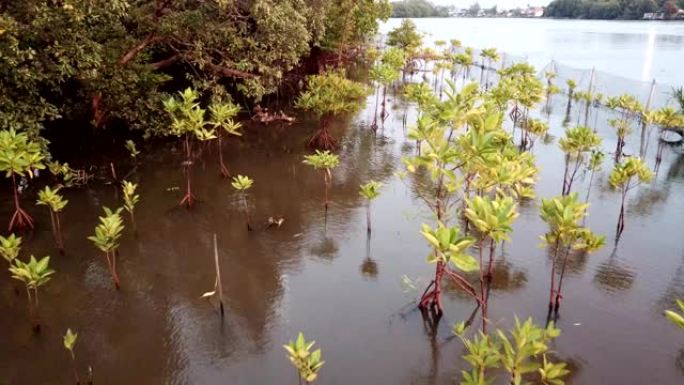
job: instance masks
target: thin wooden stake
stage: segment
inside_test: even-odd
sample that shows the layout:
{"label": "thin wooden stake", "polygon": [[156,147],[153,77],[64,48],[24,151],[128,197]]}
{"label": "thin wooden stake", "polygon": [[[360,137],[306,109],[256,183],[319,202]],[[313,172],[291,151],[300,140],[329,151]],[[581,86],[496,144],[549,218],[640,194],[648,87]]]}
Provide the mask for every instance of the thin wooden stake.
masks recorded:
{"label": "thin wooden stake", "polygon": [[219,259],[217,241],[217,237],[215,233],[213,234],[214,252],[214,256],[216,273],[217,287],[219,299],[221,317],[225,316],[224,315],[224,311],[223,294],[221,277]]}

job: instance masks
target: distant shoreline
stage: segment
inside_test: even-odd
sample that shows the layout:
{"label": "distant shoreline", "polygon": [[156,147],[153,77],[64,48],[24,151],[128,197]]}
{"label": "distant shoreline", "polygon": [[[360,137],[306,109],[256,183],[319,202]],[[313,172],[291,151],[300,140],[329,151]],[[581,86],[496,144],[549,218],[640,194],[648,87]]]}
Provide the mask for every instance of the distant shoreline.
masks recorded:
{"label": "distant shoreline", "polygon": [[633,22],[663,22],[684,23],[684,20],[680,19],[606,19],[573,18],[547,17],[526,17],[522,16],[512,17],[486,16],[443,16],[411,17],[396,17],[392,16],[388,19],[451,19],[449,18],[458,19],[514,19],[537,20],[566,20],[589,21],[610,21]]}

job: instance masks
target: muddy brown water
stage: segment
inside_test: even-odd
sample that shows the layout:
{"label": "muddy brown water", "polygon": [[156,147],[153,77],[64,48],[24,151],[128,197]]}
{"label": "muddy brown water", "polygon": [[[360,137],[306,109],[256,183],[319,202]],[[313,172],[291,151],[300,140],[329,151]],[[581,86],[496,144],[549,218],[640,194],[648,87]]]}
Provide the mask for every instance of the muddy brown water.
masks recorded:
{"label": "muddy brown water", "polygon": [[[23,196],[24,205],[37,218],[38,228],[27,236],[23,256],[50,254],[57,274],[40,292],[40,312],[43,328],[39,336],[31,332],[23,289],[6,274],[0,274],[0,384],[72,384],[69,356],[61,344],[65,329],[71,328],[79,333],[76,352],[82,378],[92,365],[96,384],[297,384],[297,376],[281,346],[302,331],[322,348],[325,362],[317,384],[451,384],[459,381],[464,346],[450,332],[453,323],[467,318],[474,309],[472,300],[451,288],[444,297],[446,313],[434,338],[426,330],[414,303],[434,271],[425,261],[428,249],[418,232],[420,224],[431,220],[429,212],[414,195],[412,180],[400,181],[394,174],[403,169],[400,157],[415,153],[414,143],[406,139],[401,117],[407,112],[409,122],[415,121],[415,110],[399,98],[391,97],[391,115],[376,138],[369,129],[374,97],[369,97],[366,111],[336,123],[334,132],[341,140],[341,166],[334,171],[331,204],[326,215],[323,206],[323,176],[302,164],[305,141],[316,123],[307,121],[289,126],[249,126],[244,138],[227,140],[224,155],[231,172],[248,175],[255,180],[249,199],[257,231],[247,232],[230,184],[218,177],[215,152],[207,149],[193,171],[194,190],[201,202],[191,211],[174,208],[182,192],[181,154],[168,144],[147,152],[134,178],[140,182],[141,201],[136,211],[138,236],[127,229],[120,246],[119,271],[123,286],[120,292],[113,290],[104,259],[85,237],[92,233],[101,205],[116,206],[121,199],[113,186],[99,183],[65,192],[69,202],[63,217],[67,253],[59,256],[53,248],[46,209],[32,206],[33,197]],[[569,362],[573,371],[569,384],[681,384],[684,380],[684,333],[666,321],[662,310],[672,307],[674,297],[684,297],[684,155],[681,147],[668,147],[655,182],[630,192],[627,208],[627,227],[617,248],[612,247],[620,197],[606,186],[610,159],[594,180],[588,226],[607,237],[607,247],[594,254],[573,260],[567,277],[559,324],[563,334],[552,344],[557,356]],[[546,230],[534,201],[521,204],[512,239],[499,249],[490,314],[496,326],[510,327],[515,316],[545,322],[551,264],[538,238]],[[563,156],[554,143],[538,142],[533,149],[541,169],[537,190],[539,198],[560,194]],[[212,234],[217,233],[226,306],[225,320],[221,320],[214,304],[199,298],[214,285]],[[373,234],[367,246],[364,204],[357,187],[371,178],[383,182],[382,194],[373,204]],[[557,96],[550,119],[552,137],[561,135],[565,99]],[[595,112],[606,150],[613,150],[616,140],[605,123],[608,112]],[[286,218],[282,228],[265,230],[260,227],[271,215]],[[628,139],[627,153],[638,152],[637,132]],[[588,177],[584,175],[573,189],[585,195]],[[2,219],[10,216],[11,202],[7,195],[2,205]],[[652,166],[657,142],[652,137],[647,157]],[[415,283],[416,290],[402,283],[405,275]]]}

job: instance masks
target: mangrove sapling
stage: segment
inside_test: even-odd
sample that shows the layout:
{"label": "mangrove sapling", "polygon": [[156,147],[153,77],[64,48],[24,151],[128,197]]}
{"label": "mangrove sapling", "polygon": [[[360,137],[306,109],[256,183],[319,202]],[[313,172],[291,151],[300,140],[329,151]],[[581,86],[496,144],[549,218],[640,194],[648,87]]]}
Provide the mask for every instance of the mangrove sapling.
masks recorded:
{"label": "mangrove sapling", "polygon": [[682,329],[684,329],[684,301],[678,299],[676,302],[679,308],[679,312],[672,310],[666,310],[665,313],[666,317],[677,326]]}
{"label": "mangrove sapling", "polygon": [[17,236],[13,233],[6,237],[0,235],[0,254],[8,263],[11,266],[15,258],[17,258],[21,250],[22,238]]}
{"label": "mangrove sapling", "polygon": [[574,94],[577,84],[573,79],[569,79],[566,81],[568,98],[566,109],[566,116],[564,122],[567,124],[570,120],[570,116]]}
{"label": "mangrove sapling", "polygon": [[461,371],[462,377],[461,385],[484,385],[494,383],[494,375],[488,375],[489,371],[500,368],[505,371],[506,382],[512,385],[517,385],[530,383],[550,385],[564,385],[563,377],[571,373],[566,368],[566,363],[562,362],[555,363],[550,361],[547,356],[552,341],[560,335],[560,330],[550,324],[545,328],[535,325],[530,318],[522,324],[516,317],[514,329],[509,334],[499,329],[494,333],[490,335],[481,332],[471,339],[465,337],[465,323],[455,324],[453,331],[463,341],[468,353],[463,357],[469,364],[472,369]]}
{"label": "mangrove sapling", "polygon": [[[586,216],[588,204],[579,201],[577,192],[550,199],[542,199],[542,204],[540,208],[540,217],[549,227],[549,231],[541,237],[544,245],[551,248],[552,265],[549,298],[549,318],[553,311],[557,315],[562,297],[562,286],[567,260],[572,251],[589,252],[597,250],[605,244],[605,237],[596,235],[579,223]],[[556,280],[557,274],[560,277]]]}
{"label": "mangrove sapling", "polygon": [[481,307],[482,298],[471,284],[459,273],[447,268],[452,264],[459,270],[466,273],[478,270],[479,265],[477,260],[464,252],[475,242],[472,237],[462,236],[458,227],[447,227],[440,221],[437,228],[433,229],[426,224],[422,224],[421,233],[433,249],[432,253],[427,258],[428,262],[437,264],[436,275],[435,279],[428,285],[420,299],[419,306],[422,312],[431,311],[438,320],[443,312],[441,302],[441,281],[445,273],[466,292],[474,298]]}
{"label": "mangrove sapling", "polygon": [[528,135],[528,139],[527,146],[526,146],[520,150],[524,151],[531,150],[534,146],[536,139],[545,137],[548,133],[549,127],[548,123],[537,119],[528,118],[526,124],[525,122],[526,131]]}
{"label": "mangrove sapling", "polygon": [[16,180],[17,176],[22,177],[26,175],[31,179],[37,171],[45,168],[42,162],[44,157],[41,146],[37,141],[31,140],[27,134],[23,132],[17,132],[13,129],[0,131],[0,171],[4,171],[7,178],[11,178],[13,190],[13,197],[15,208],[14,213],[10,220],[8,230],[11,232],[14,228],[21,229],[28,227],[34,228],[33,220],[30,215],[23,210],[20,205],[19,192]]}
{"label": "mangrove sapling", "polygon": [[[472,199],[466,199],[467,207],[464,213],[480,235],[477,242],[479,259],[478,261],[480,285],[480,301],[482,321],[482,331],[486,333],[486,326],[488,318],[488,302],[493,274],[494,262],[497,245],[504,241],[509,240],[513,222],[518,216],[515,203],[511,197],[503,197],[499,196],[495,198],[476,196]],[[488,257],[486,262],[483,257],[486,247],[488,247]]]}
{"label": "mangrove sapling", "polygon": [[320,370],[325,363],[321,358],[321,349],[317,349],[314,351],[311,350],[316,341],[306,341],[302,332],[300,332],[295,341],[291,341],[287,344],[283,346],[287,352],[288,358],[292,364],[297,370],[300,385],[301,385],[303,380],[306,385],[312,384],[316,379]]}
{"label": "mangrove sapling", "polygon": [[63,338],[63,344],[66,350],[69,352],[72,364],[74,379],[76,385],[80,385],[80,381],[75,353],[74,350],[76,342],[78,337],[78,333],[73,332],[68,328]]}
{"label": "mangrove sapling", "polygon": [[107,260],[108,267],[114,284],[117,290],[120,289],[120,281],[116,267],[116,262],[117,250],[119,246],[119,240],[124,230],[124,226],[121,214],[124,208],[119,208],[114,211],[106,207],[102,207],[105,215],[98,218],[100,222],[95,228],[95,234],[87,238],[104,253]]}
{"label": "mangrove sapling", "polygon": [[222,137],[224,132],[229,135],[237,136],[241,136],[239,130],[241,126],[239,122],[234,121],[235,116],[239,113],[241,107],[229,101],[227,102],[216,102],[209,106],[209,110],[211,114],[211,124],[216,132],[219,157],[219,166],[221,175],[225,178],[230,177],[230,173],[223,160],[222,145]]}
{"label": "mangrove sapling", "polygon": [[360,195],[366,199],[367,207],[366,213],[367,225],[367,231],[370,235],[371,231],[371,201],[378,197],[380,193],[379,190],[383,184],[372,180],[367,183],[360,186]]}
{"label": "mangrove sapling", "polygon": [[484,80],[485,81],[484,86],[485,90],[489,89],[488,88],[489,82],[489,71],[493,69],[494,63],[500,60],[500,57],[496,49],[497,48],[488,48],[481,51],[480,55],[483,59],[482,67],[484,72],[488,72]]}
{"label": "mangrove sapling", "polygon": [[627,193],[632,189],[636,187],[640,184],[650,182],[653,177],[653,173],[648,168],[646,164],[639,158],[631,157],[621,163],[616,163],[609,176],[609,183],[611,187],[620,191],[621,195],[621,206],[616,229],[616,243],[617,243],[624,229],[625,223],[625,204]]}
{"label": "mangrove sapling", "polygon": [[585,202],[588,203],[590,197],[593,181],[596,171],[600,171],[602,167],[603,162],[605,158],[605,154],[599,150],[593,150],[589,158],[586,168],[590,175]]}
{"label": "mangrove sapling", "polygon": [[636,98],[628,94],[624,94],[620,96],[607,98],[606,107],[616,110],[620,113],[620,117],[617,119],[610,119],[609,122],[610,126],[616,130],[617,140],[614,160],[616,163],[620,161],[624,151],[624,147],[626,143],[625,139],[632,131],[631,121],[633,117],[643,115],[644,109]]}
{"label": "mangrove sapling", "polygon": [[309,155],[305,155],[303,163],[312,167],[316,170],[321,170],[324,178],[324,205],[327,212],[329,202],[329,190],[332,183],[332,169],[338,166],[340,161],[339,156],[331,153],[328,150],[324,151],[316,150],[314,154]]}
{"label": "mangrove sapling", "polygon": [[140,153],[140,152],[137,148],[135,142],[132,140],[128,140],[124,143],[126,148],[129,152],[130,157],[133,158],[134,162],[137,162],[137,158]]}
{"label": "mangrove sapling", "polygon": [[587,160],[587,154],[598,149],[602,141],[600,137],[589,128],[584,126],[575,127],[567,129],[564,137],[559,140],[559,147],[565,154],[564,176],[562,190],[562,195],[566,195],[570,194],[574,180],[580,168],[584,165]]}
{"label": "mangrove sapling", "polygon": [[239,197],[241,202],[243,214],[245,218],[247,229],[248,231],[252,231],[251,222],[250,224],[249,206],[247,200],[247,190],[251,188],[253,184],[253,180],[246,176],[238,175],[233,178],[231,183],[232,187],[238,191]]}
{"label": "mangrove sapling", "polygon": [[[651,114],[645,114],[644,120],[649,120],[658,125],[659,129],[659,141],[656,156],[655,169],[657,170],[662,160],[662,155],[665,143],[664,134],[667,131],[677,131],[682,134],[684,134],[684,113],[678,113],[673,107],[664,107],[655,111]],[[646,118],[650,115],[651,119]]]}
{"label": "mangrove sapling", "polygon": [[332,118],[341,114],[354,112],[362,108],[362,102],[368,93],[367,86],[347,79],[343,71],[330,71],[319,75],[315,75],[307,77],[307,90],[300,95],[295,104],[298,108],[312,112],[320,121],[319,128],[309,141],[310,147],[327,150],[334,150],[337,146],[337,142],[328,131]]}
{"label": "mangrove sapling", "polygon": [[55,271],[49,268],[49,263],[50,257],[46,256],[38,261],[32,254],[28,263],[24,263],[19,258],[15,258],[9,270],[13,278],[25,283],[28,302],[29,314],[32,321],[33,329],[36,333],[40,331],[40,322],[38,312],[39,299],[38,298],[38,289],[50,280]]}
{"label": "mangrove sapling", "polygon": [[180,97],[171,97],[163,101],[164,108],[171,118],[172,123],[165,134],[174,136],[182,140],[185,156],[184,167],[186,179],[186,191],[183,197],[179,203],[179,207],[185,205],[187,209],[191,208],[196,198],[192,192],[191,183],[191,169],[194,161],[193,150],[193,143],[194,139],[205,141],[217,138],[216,137],[214,128],[207,128],[207,123],[205,120],[206,111],[200,107],[198,100],[200,95],[191,88],[187,88],[183,92],[179,92]]}
{"label": "mangrove sapling", "polygon": [[53,237],[60,253],[64,253],[64,246],[63,235],[60,218],[60,213],[68,203],[59,192],[61,188],[59,186],[53,190],[47,185],[43,190],[39,191],[37,203],[39,205],[44,205],[49,208]]}
{"label": "mangrove sapling", "polygon": [[122,190],[124,199],[124,203],[123,207],[129,214],[134,232],[137,231],[137,227],[135,219],[134,210],[136,205],[139,201],[140,197],[136,192],[138,186],[139,185],[125,180],[122,183]]}

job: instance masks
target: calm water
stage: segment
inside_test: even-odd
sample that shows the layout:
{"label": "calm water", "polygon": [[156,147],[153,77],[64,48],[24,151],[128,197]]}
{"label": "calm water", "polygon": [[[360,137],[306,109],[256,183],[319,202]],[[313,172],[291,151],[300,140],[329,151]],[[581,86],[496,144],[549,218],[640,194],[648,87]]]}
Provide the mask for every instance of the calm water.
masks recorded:
{"label": "calm water", "polygon": [[[425,41],[460,39],[464,45],[480,49],[494,47],[501,52],[526,59],[537,67],[543,67],[553,60],[572,67],[587,69],[594,67],[598,71],[630,79],[650,82],[653,78],[659,83],[671,86],[681,86],[684,82],[680,68],[684,62],[684,22],[567,20],[535,19],[447,18],[414,19],[418,29],[427,34]],[[381,32],[385,33],[399,24],[401,19],[391,19],[382,26]]]}
{"label": "calm water", "polygon": [[[269,216],[282,215],[286,220],[281,228],[247,233],[229,184],[218,177],[215,152],[206,149],[194,172],[195,194],[203,201],[192,211],[173,208],[182,194],[172,188],[183,184],[179,150],[172,145],[148,149],[135,178],[140,181],[141,202],[137,211],[138,235],[127,232],[120,247],[121,292],[113,290],[104,259],[85,238],[95,226],[101,203],[113,207],[120,199],[112,186],[97,181],[87,188],[66,191],[70,202],[63,217],[68,253],[61,257],[52,250],[47,212],[29,205],[32,198],[24,197],[25,204],[40,225],[27,239],[24,253],[51,254],[57,274],[41,293],[42,334],[35,337],[30,330],[24,294],[6,273],[0,276],[0,384],[70,384],[69,358],[60,341],[67,326],[80,332],[76,351],[82,372],[92,364],[97,384],[296,384],[297,378],[280,346],[302,330],[322,348],[326,363],[317,384],[454,384],[462,368],[463,345],[450,335],[451,323],[468,318],[474,306],[471,300],[451,287],[445,296],[445,316],[435,337],[426,332],[414,302],[433,274],[433,266],[424,263],[428,250],[418,231],[421,223],[432,219],[413,192],[413,181],[400,182],[393,174],[402,170],[401,156],[415,153],[414,143],[407,140],[401,122],[404,113],[413,122],[416,111],[398,97],[391,96],[391,113],[382,135],[374,137],[369,128],[372,117],[372,96],[364,112],[336,123],[335,132],[342,142],[340,167],[335,170],[331,207],[324,215],[322,177],[301,163],[305,143],[316,123],[306,120],[291,126],[248,126],[245,137],[227,142],[224,154],[232,173],[250,175],[255,181],[250,200],[255,222],[264,223]],[[590,227],[608,238],[608,247],[592,255],[573,260],[564,288],[564,299],[559,326],[563,332],[552,348],[573,367],[572,384],[679,384],[684,380],[684,334],[661,316],[677,296],[684,298],[684,239],[680,236],[684,221],[684,148],[668,147],[655,182],[632,191],[628,200],[627,227],[617,248],[611,248],[619,207],[618,194],[607,189],[607,171],[597,174],[591,194]],[[522,204],[511,241],[498,251],[490,315],[497,326],[509,327],[515,315],[543,323],[546,317],[550,264],[546,251],[538,246],[538,238],[545,230],[534,202]],[[534,148],[541,171],[536,194],[546,198],[560,193],[563,158],[555,143],[539,143]],[[218,233],[227,315],[222,323],[214,306],[199,296],[214,286],[211,233]],[[384,183],[382,194],[373,205],[374,235],[367,246],[364,203],[358,194],[358,185],[372,178]],[[604,122],[610,116],[604,111],[592,111],[591,121],[595,121],[608,151],[615,147],[615,138]],[[561,136],[565,99],[555,98],[550,119],[552,136]],[[9,218],[12,203],[5,195],[0,218]],[[629,138],[626,153],[638,151],[638,135]],[[401,285],[404,274],[415,281],[418,291]],[[589,177],[582,178],[574,188],[584,194]],[[647,159],[653,165],[655,138],[651,138]],[[584,113],[574,107],[570,121],[575,122]],[[129,169],[123,160],[119,162],[120,171]]]}

